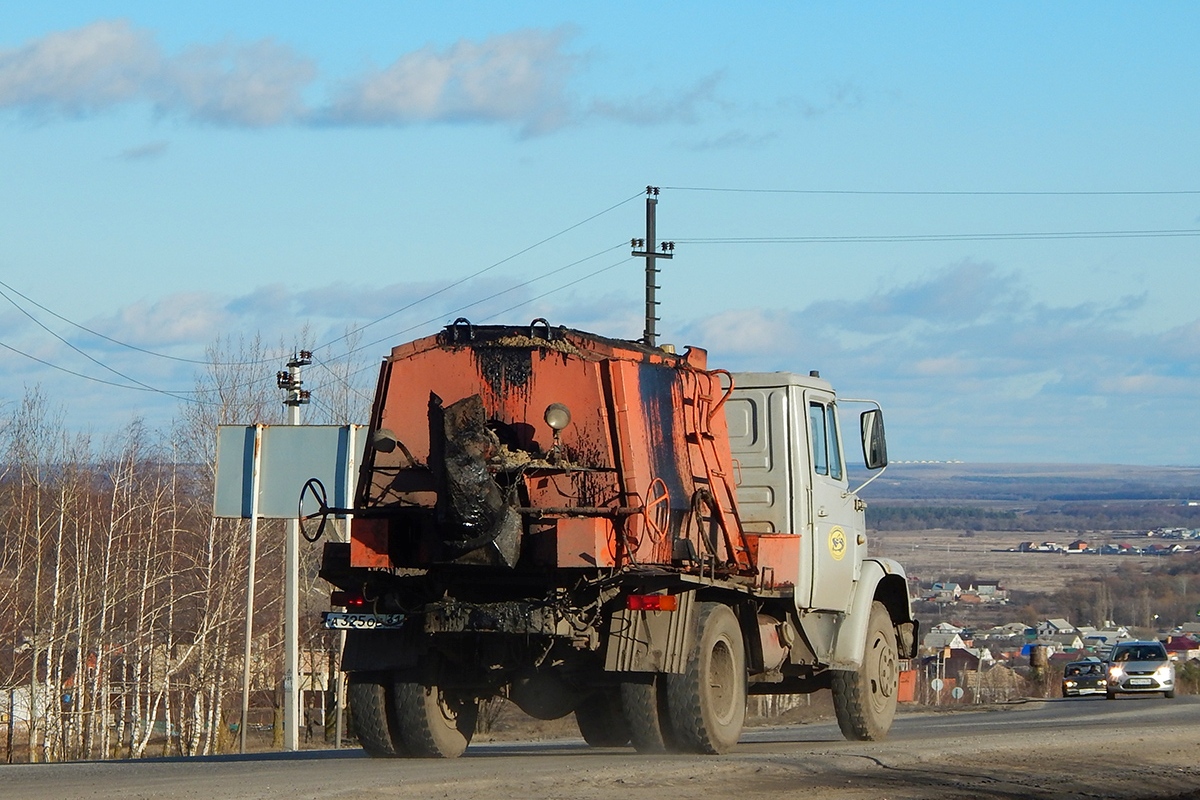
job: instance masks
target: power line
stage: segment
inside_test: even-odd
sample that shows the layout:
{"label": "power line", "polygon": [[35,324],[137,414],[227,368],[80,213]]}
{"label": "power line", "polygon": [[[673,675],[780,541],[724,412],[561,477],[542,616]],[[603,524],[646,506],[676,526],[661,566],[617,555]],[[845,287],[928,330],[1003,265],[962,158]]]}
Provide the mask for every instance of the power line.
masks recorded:
{"label": "power line", "polygon": [[[57,313],[17,290],[5,282],[0,281],[1,286],[50,315],[78,329],[116,345],[148,355],[159,358],[180,362],[201,365],[226,366],[240,366],[266,363],[276,359],[263,359],[258,361],[242,362],[215,363],[208,361],[174,356],[150,350],[115,339],[85,326]],[[5,294],[7,300],[32,319],[30,315]],[[42,325],[43,328],[52,333],[49,329]]]}
{"label": "power line", "polygon": [[125,388],[138,388],[162,394],[190,402],[195,402],[192,398],[186,397],[181,394],[161,389],[150,385],[108,365],[79,348],[51,329],[18,304],[4,291],[0,290],[0,295],[25,316],[60,342],[102,368],[136,385]]}
{"label": "power line", "polygon": [[[43,365],[76,377],[109,386],[158,393],[188,402],[203,404],[215,403],[186,395],[206,395],[218,389],[169,390],[159,389],[121,372],[90,355],[44,324],[4,292],[0,292],[3,297],[19,311],[60,342],[104,369],[136,385],[129,385],[97,378],[63,367],[2,343],[0,346]],[[331,340],[318,347],[324,348],[429,300],[451,289],[461,285],[569,232],[641,196],[641,191],[549,236],[507,257],[424,296],[386,315]],[[0,286],[51,316],[71,326],[112,344],[150,356],[183,363],[212,367],[256,366],[274,361],[275,357],[233,362],[219,362],[175,356],[140,347],[106,335],[57,313],[1,280]],[[463,307],[470,308],[533,282],[527,281]],[[365,398],[363,393],[343,379],[325,364],[321,364],[327,371],[354,393]],[[557,269],[539,277],[545,277],[597,256],[589,257]],[[345,357],[386,340],[381,339],[347,352]],[[259,382],[254,380],[242,385],[249,386]],[[411,326],[402,333],[420,326]]]}
{"label": "power line", "polygon": [[[55,364],[0,342],[1,346],[17,354],[59,371],[91,381],[115,387],[159,393],[188,402],[217,406],[216,402],[185,396],[190,394],[203,396],[230,387],[207,388],[188,390],[165,390],[150,386],[107,365],[83,351],[47,327],[8,297],[4,292],[0,291],[1,295],[34,322],[64,344],[105,369],[138,385],[124,384],[93,377]],[[357,347],[327,361],[335,361],[349,357],[353,354],[400,336],[413,330],[439,321],[445,316],[458,314],[541,280],[625,246],[623,242],[586,257],[555,268],[536,277],[519,283],[453,310],[408,327],[391,335]],[[333,370],[323,360],[317,363],[346,388],[365,399],[371,399],[358,389],[350,384],[347,379],[368,369],[377,368],[377,364],[369,364],[350,373],[344,378]],[[268,358],[243,362],[192,362],[209,366],[249,366],[275,360],[274,358]],[[612,268],[607,267],[564,285],[560,289]],[[359,328],[330,342],[331,344],[363,330]],[[71,322],[46,309],[30,299],[30,302],[64,321]],[[20,296],[28,300],[24,295],[0,281],[0,286],[4,286]],[[247,386],[259,383],[259,379],[253,379],[237,386]],[[101,336],[117,344],[121,342]],[[405,308],[410,308],[420,301],[416,301]],[[162,355],[147,351],[143,351],[153,355]],[[142,349],[130,346],[134,350]]]}
{"label": "power line", "polygon": [[125,384],[99,378],[72,370],[42,359],[5,343],[0,341],[0,346],[9,351],[50,368],[77,377],[93,382],[114,387],[138,391],[144,391],[172,396],[185,401],[206,404],[206,401],[174,395],[169,392],[151,387]]}
{"label": "power line", "polygon": [[990,196],[1035,197],[1040,196],[1053,197],[1076,196],[1189,196],[1200,195],[1200,190],[1176,190],[1050,191],[926,190],[892,190],[780,189],[737,187],[699,187],[663,186],[663,190],[707,192],[818,195],[897,196]]}
{"label": "power line", "polygon": [[[275,356],[254,360],[230,362],[220,362],[169,355],[125,342],[104,334],[64,316],[43,305],[5,282],[0,281],[0,286],[62,322],[112,344],[153,357],[202,366],[254,366],[276,361]],[[424,296],[355,330],[361,331],[467,282],[571,231],[641,196],[641,192],[598,212],[490,265]],[[5,299],[62,342],[86,357],[92,358],[36,320],[5,294]],[[351,332],[335,338],[313,349],[322,349],[344,339],[354,332]],[[101,366],[115,372],[101,362],[91,359]],[[121,375],[129,380],[139,382],[129,376]],[[155,391],[166,391],[149,388]]]}
{"label": "power line", "polygon": [[[598,269],[535,297],[523,301],[506,309],[494,313],[484,318],[484,321],[489,320],[512,311],[523,306],[611,270],[628,262],[630,258],[626,257],[603,268]],[[512,290],[509,289],[444,314],[421,323],[415,324],[392,335],[389,339],[397,338],[411,331],[440,321],[446,317],[458,314],[470,308],[504,294]],[[351,377],[371,368],[378,368],[378,364],[370,364],[349,373]],[[547,276],[543,275],[529,281],[525,285]],[[616,248],[609,248],[598,255]],[[560,272],[563,268],[559,268],[552,272]],[[623,247],[627,245],[623,243],[616,247]],[[589,259],[584,259],[576,264]]]}
{"label": "power line", "polygon": [[484,318],[484,321],[490,320],[558,292],[603,273],[611,270],[626,263],[630,259],[626,258],[590,273],[561,286],[537,296],[529,299]]}
{"label": "power line", "polygon": [[[363,392],[357,387],[350,383],[348,379],[336,371],[325,361],[318,359],[314,356],[313,361],[315,366],[321,367],[336,381],[341,384],[343,388],[357,395],[361,398],[367,401],[372,401],[373,397]],[[350,372],[349,371],[348,376],[352,376],[357,374],[365,369],[365,368]],[[377,366],[373,364],[366,366]]]}
{"label": "power line", "polygon": [[734,237],[701,237],[697,238],[675,237],[676,242],[693,244],[796,243],[892,243],[917,242],[1060,240],[1084,239],[1163,238],[1194,237],[1200,236],[1200,229],[1165,229],[1161,230],[1092,231],[1024,232],[921,234],[908,235],[892,234],[868,235],[822,236]]}
{"label": "power line", "polygon": [[347,352],[344,356],[338,356],[331,360],[348,356],[362,350],[394,339],[413,330],[438,321],[446,316],[457,315],[511,292],[578,265],[617,249],[627,246],[626,241],[586,257],[556,268],[540,275],[444,313],[423,322],[412,325],[402,330],[385,337],[367,343]]}
{"label": "power line", "polygon": [[[382,322],[484,274],[595,219],[616,209],[642,196],[642,191],[635,194],[566,228],[490,265],[434,291],[356,329],[360,331]],[[350,334],[348,333],[313,348],[315,352],[344,339]]]}

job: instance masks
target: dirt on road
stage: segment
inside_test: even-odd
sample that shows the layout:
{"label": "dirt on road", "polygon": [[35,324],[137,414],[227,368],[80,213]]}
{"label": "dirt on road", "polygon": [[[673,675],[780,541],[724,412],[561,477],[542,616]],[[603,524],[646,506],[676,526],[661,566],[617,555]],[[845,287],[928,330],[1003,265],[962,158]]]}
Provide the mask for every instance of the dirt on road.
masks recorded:
{"label": "dirt on road", "polygon": [[535,743],[494,741],[473,745],[464,757],[451,761],[366,758],[356,751],[329,751],[138,762],[0,766],[0,796],[36,800],[83,798],[106,800],[304,798],[500,800],[504,798],[659,800],[695,800],[815,797],[836,800],[943,800],[951,798],[1113,798],[1129,800],[1200,797],[1200,698],[1136,698],[1038,702],[988,711],[901,714],[891,738],[879,743],[843,742],[835,724],[826,722],[750,729],[733,753],[715,758],[683,755],[639,756],[627,748],[590,749],[576,738]]}

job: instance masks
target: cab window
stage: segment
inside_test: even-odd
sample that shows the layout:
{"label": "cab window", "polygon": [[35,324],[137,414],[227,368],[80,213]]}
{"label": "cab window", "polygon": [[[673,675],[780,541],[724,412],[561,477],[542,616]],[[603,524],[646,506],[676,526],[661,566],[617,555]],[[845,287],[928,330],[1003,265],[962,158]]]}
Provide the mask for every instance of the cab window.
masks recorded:
{"label": "cab window", "polygon": [[816,474],[828,476],[836,480],[841,480],[843,476],[841,457],[838,446],[836,410],[833,406],[810,400],[809,407],[809,416],[812,439],[812,455],[813,469]]}

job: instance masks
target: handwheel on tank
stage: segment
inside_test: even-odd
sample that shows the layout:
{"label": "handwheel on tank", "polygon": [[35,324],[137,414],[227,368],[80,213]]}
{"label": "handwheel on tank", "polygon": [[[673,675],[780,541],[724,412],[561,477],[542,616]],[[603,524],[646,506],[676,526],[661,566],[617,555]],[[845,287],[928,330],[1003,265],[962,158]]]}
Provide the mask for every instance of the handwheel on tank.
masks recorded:
{"label": "handwheel on tank", "polygon": [[887,608],[876,600],[872,605],[868,624],[863,661],[858,670],[833,670],[832,675],[832,690],[836,716],[844,738],[851,740],[879,740],[886,736],[892,724],[896,709],[899,670],[895,631]]}
{"label": "handwheel on tank", "polygon": [[668,712],[665,684],[666,675],[656,674],[648,676],[648,680],[622,683],[620,689],[621,708],[628,727],[630,740],[637,753],[654,754],[668,752],[676,748]]}
{"label": "handwheel on tank", "polygon": [[667,703],[673,730],[680,748],[690,752],[717,754],[727,752],[737,744],[745,719],[747,689],[745,652],[742,633],[736,617],[729,607],[720,603],[705,602],[698,604],[695,644],[688,657],[685,673],[667,675]]}
{"label": "handwheel on tank", "polygon": [[390,679],[375,673],[350,673],[347,690],[350,713],[350,729],[366,752],[373,757],[395,757],[404,755],[404,748],[399,736],[394,706],[388,690]]}
{"label": "handwheel on tank", "polygon": [[648,534],[653,542],[661,542],[666,534],[670,513],[670,500],[668,487],[662,478],[655,478],[651,483],[647,491],[647,495],[643,510],[643,515]]}
{"label": "handwheel on tank", "polygon": [[464,752],[474,733],[478,712],[478,702],[474,697],[453,696],[437,685],[425,686],[420,683],[398,681],[391,686],[399,735],[406,755],[429,758],[456,758]]}
{"label": "handwheel on tank", "polygon": [[622,711],[620,691],[618,687],[604,687],[592,693],[577,706],[574,713],[581,734],[588,745],[595,747],[619,747],[628,744],[630,740],[630,729]]}

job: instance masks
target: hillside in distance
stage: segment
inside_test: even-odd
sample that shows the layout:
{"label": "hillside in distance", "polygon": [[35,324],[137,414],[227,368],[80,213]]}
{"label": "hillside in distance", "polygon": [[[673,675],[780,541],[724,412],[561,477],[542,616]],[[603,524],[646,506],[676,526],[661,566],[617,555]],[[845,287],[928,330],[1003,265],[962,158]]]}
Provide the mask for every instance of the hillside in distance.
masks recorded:
{"label": "hillside in distance", "polygon": [[[901,463],[891,465],[861,493],[870,501],[904,501],[1000,504],[1004,505],[1055,502],[1155,501],[1200,502],[1200,467],[1050,464]],[[862,477],[861,467],[855,477]]]}
{"label": "hillside in distance", "polygon": [[1176,527],[1200,529],[1200,501],[1200,468],[1098,465],[921,463],[895,463],[861,492],[867,503],[867,526],[880,530],[951,529],[1013,531],[1089,530],[1151,530]]}

